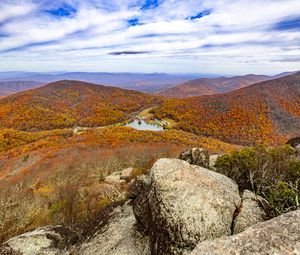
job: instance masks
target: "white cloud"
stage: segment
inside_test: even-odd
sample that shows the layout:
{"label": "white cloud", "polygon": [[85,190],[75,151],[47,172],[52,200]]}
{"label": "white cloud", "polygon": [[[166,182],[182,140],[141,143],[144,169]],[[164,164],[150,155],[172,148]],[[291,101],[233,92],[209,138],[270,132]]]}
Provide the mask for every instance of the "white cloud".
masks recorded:
{"label": "white cloud", "polygon": [[[226,0],[168,0],[160,1],[158,8],[141,9],[145,1],[139,0],[114,0],[109,2],[102,0],[65,0],[76,11],[73,15],[61,17],[49,14],[44,10],[63,8],[63,2],[57,1],[14,0],[14,5],[5,1],[0,5],[0,58],[4,60],[0,64],[0,70],[55,70],[80,69],[98,71],[155,71],[210,72],[228,72],[231,67],[230,73],[253,72],[264,72],[269,73],[279,69],[283,71],[293,69],[300,69],[299,62],[277,62],[273,59],[283,59],[287,56],[299,57],[300,30],[276,30],[275,25],[284,19],[299,17],[300,4],[299,0],[240,0],[236,1]],[[120,52],[123,51],[140,51],[149,53],[122,56],[109,55],[110,52]],[[198,19],[189,18],[209,9],[211,14]],[[128,20],[138,19],[139,25],[129,27]],[[136,70],[136,61],[144,64]]]}

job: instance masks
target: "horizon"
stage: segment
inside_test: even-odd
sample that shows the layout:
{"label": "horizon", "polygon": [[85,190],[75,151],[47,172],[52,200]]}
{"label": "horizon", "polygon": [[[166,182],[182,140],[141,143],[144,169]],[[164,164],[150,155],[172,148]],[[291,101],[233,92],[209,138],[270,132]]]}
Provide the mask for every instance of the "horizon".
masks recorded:
{"label": "horizon", "polygon": [[233,2],[228,0],[213,1],[181,0],[175,2],[170,0],[136,0],[116,1],[72,0],[59,0],[55,1],[41,0],[5,0],[0,3],[0,72],[17,71],[44,73],[67,72],[141,73],[145,74],[160,73],[186,75],[234,75],[257,74],[275,75],[279,73],[300,70],[300,50],[299,46],[300,36],[300,18],[299,14],[300,2],[295,0],[279,1],[246,0]]}

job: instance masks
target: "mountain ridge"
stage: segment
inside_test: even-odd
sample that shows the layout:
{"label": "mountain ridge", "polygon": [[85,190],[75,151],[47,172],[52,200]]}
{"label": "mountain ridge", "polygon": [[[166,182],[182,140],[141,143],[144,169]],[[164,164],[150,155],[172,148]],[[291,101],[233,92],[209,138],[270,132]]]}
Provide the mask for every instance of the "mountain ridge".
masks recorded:
{"label": "mountain ridge", "polygon": [[300,73],[296,73],[285,77],[262,82],[230,92],[223,94],[212,95],[179,99],[170,99],[154,110],[156,118],[171,118],[178,122],[179,128],[199,134],[210,136],[229,142],[244,144],[259,144],[263,143],[270,144],[279,143],[283,141],[288,137],[294,135],[299,135],[300,125]]}
{"label": "mountain ridge", "polygon": [[162,100],[159,96],[149,95],[140,92],[113,87],[69,80],[62,81],[51,83],[39,88],[29,90],[5,97],[0,100],[0,128],[13,128],[21,130],[41,130],[59,128],[71,127],[76,124],[83,126],[97,126],[108,125],[127,120],[133,114],[141,109],[155,105]]}

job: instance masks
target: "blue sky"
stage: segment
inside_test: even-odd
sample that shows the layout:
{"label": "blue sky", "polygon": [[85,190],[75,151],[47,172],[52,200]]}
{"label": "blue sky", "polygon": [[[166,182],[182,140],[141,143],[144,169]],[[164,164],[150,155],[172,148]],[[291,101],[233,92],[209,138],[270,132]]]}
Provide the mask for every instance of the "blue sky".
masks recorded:
{"label": "blue sky", "polygon": [[274,74],[285,71],[300,70],[300,0],[294,0],[131,0],[0,0],[0,71],[73,71],[144,72],[197,73],[237,74],[256,73]]}

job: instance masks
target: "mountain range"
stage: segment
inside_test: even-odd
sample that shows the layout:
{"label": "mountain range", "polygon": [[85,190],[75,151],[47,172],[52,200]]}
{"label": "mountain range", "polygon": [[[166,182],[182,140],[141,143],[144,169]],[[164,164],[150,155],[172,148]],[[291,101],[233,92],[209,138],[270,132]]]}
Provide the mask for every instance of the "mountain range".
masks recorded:
{"label": "mountain range", "polygon": [[223,94],[195,97],[180,99],[171,99],[166,101],[153,111],[157,118],[170,118],[178,122],[178,127],[184,130],[203,135],[209,136],[229,142],[243,144],[274,144],[282,142],[289,136],[300,135],[300,72],[295,74],[276,79],[266,81],[252,85],[247,87]]}
{"label": "mountain range", "polygon": [[[155,93],[159,91],[175,85],[189,80],[194,79],[199,77],[199,75],[187,74],[176,74],[154,73],[145,74],[141,73],[116,73],[94,72],[95,73],[88,72],[48,73],[17,72],[2,72],[0,75],[0,82],[17,81],[33,81],[45,84],[52,82],[63,80],[75,80],[97,84],[101,84],[119,87],[122,88],[135,90],[148,93]],[[1,83],[0,85],[0,92],[1,90]]]}
{"label": "mountain range", "polygon": [[248,74],[250,75],[227,77],[205,78],[201,78],[188,81],[178,85],[174,87],[168,88],[164,90],[159,92],[160,95],[170,98],[182,98],[195,96],[210,95],[224,93],[231,91],[251,85],[256,83],[264,81],[283,77],[292,74],[293,72],[288,73],[284,73],[273,76],[260,75]]}
{"label": "mountain range", "polygon": [[42,86],[43,84],[43,83],[32,81],[8,81],[6,82],[0,82],[0,96],[5,96],[19,92]]}

